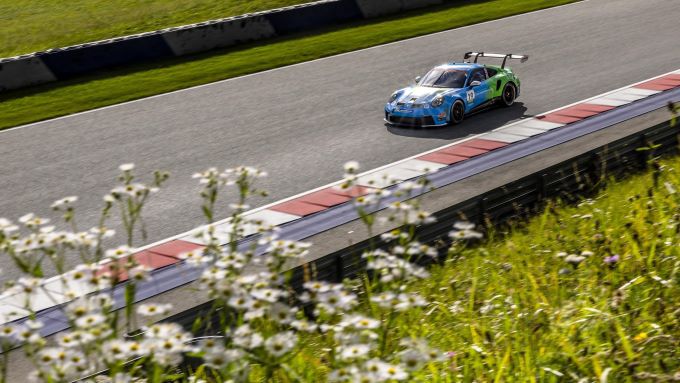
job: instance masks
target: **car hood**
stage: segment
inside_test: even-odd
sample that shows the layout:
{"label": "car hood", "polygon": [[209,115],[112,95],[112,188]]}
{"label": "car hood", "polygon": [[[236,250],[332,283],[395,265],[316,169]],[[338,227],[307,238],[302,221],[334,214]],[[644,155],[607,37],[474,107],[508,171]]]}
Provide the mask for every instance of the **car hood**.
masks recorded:
{"label": "car hood", "polygon": [[402,103],[427,103],[432,101],[436,96],[441,94],[450,93],[453,89],[443,88],[436,88],[420,86],[404,88],[398,91],[399,95],[396,100],[397,102]]}

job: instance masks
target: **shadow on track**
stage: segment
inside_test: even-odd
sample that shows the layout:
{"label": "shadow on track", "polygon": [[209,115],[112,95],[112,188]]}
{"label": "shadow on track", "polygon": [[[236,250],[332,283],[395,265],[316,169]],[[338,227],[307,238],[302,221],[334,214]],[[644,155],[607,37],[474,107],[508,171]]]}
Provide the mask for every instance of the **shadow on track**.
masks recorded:
{"label": "shadow on track", "polygon": [[523,103],[519,102],[509,108],[494,108],[466,117],[462,124],[455,126],[451,126],[420,128],[402,127],[386,125],[389,132],[395,135],[418,138],[431,138],[449,140],[464,138],[470,135],[484,133],[500,127],[511,121],[532,116],[526,114],[527,109]]}

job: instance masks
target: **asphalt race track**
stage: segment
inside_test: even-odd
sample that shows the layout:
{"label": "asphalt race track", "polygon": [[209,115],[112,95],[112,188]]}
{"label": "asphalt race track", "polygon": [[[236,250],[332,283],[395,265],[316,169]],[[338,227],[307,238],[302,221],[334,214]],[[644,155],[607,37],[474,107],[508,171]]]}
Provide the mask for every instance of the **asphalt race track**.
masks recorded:
{"label": "asphalt race track", "polygon": [[[102,196],[114,185],[118,164],[130,162],[137,164],[139,172],[147,176],[155,169],[169,170],[174,177],[147,207],[145,216],[150,237],[140,245],[183,232],[204,222],[199,207],[198,186],[191,174],[213,165],[222,168],[245,164],[263,168],[271,174],[261,184],[271,196],[252,201],[252,208],[339,180],[343,162],[357,160],[368,170],[472,134],[488,131],[525,116],[529,116],[680,68],[680,6],[675,0],[592,0],[473,26],[231,80],[0,132],[0,216],[15,219],[28,212],[54,217],[48,206],[56,199],[78,194],[79,225],[84,229],[96,223]],[[531,55],[526,64],[510,63],[522,80],[522,96],[511,109],[498,109],[470,117],[460,127],[417,130],[385,127],[382,108],[390,93],[441,62],[462,59],[463,52],[473,50]],[[17,276],[5,264],[2,279]],[[217,218],[228,214],[225,206]]]}

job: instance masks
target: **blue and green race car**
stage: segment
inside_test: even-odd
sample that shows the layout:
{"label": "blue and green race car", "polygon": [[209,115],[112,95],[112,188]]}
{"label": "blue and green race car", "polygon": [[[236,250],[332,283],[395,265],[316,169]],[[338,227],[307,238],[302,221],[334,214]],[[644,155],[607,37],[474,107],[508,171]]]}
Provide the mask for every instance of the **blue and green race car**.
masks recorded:
{"label": "blue and green race car", "polygon": [[[494,105],[511,106],[520,93],[520,81],[510,68],[505,67],[507,60],[519,60],[524,63],[529,57],[525,55],[483,53],[485,52],[469,52],[464,55],[464,62],[440,65],[430,70],[425,76],[416,78],[415,85],[401,89],[393,93],[385,107],[385,120],[388,124],[397,125],[425,127],[430,126],[441,126],[461,123],[466,115],[479,111]],[[480,57],[503,59],[502,66],[483,65],[476,63]],[[466,61],[471,58],[475,58],[473,62]]]}

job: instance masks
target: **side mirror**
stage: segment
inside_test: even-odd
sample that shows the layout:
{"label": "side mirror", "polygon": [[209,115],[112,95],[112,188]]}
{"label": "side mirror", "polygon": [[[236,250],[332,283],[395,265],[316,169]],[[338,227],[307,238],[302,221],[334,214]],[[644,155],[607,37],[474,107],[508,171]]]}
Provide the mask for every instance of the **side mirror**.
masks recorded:
{"label": "side mirror", "polygon": [[470,87],[475,87],[481,85],[481,82],[479,81],[473,81],[470,83]]}
{"label": "side mirror", "polygon": [[420,82],[421,78],[421,76],[417,76],[416,78],[415,76],[415,83],[418,84]]}

